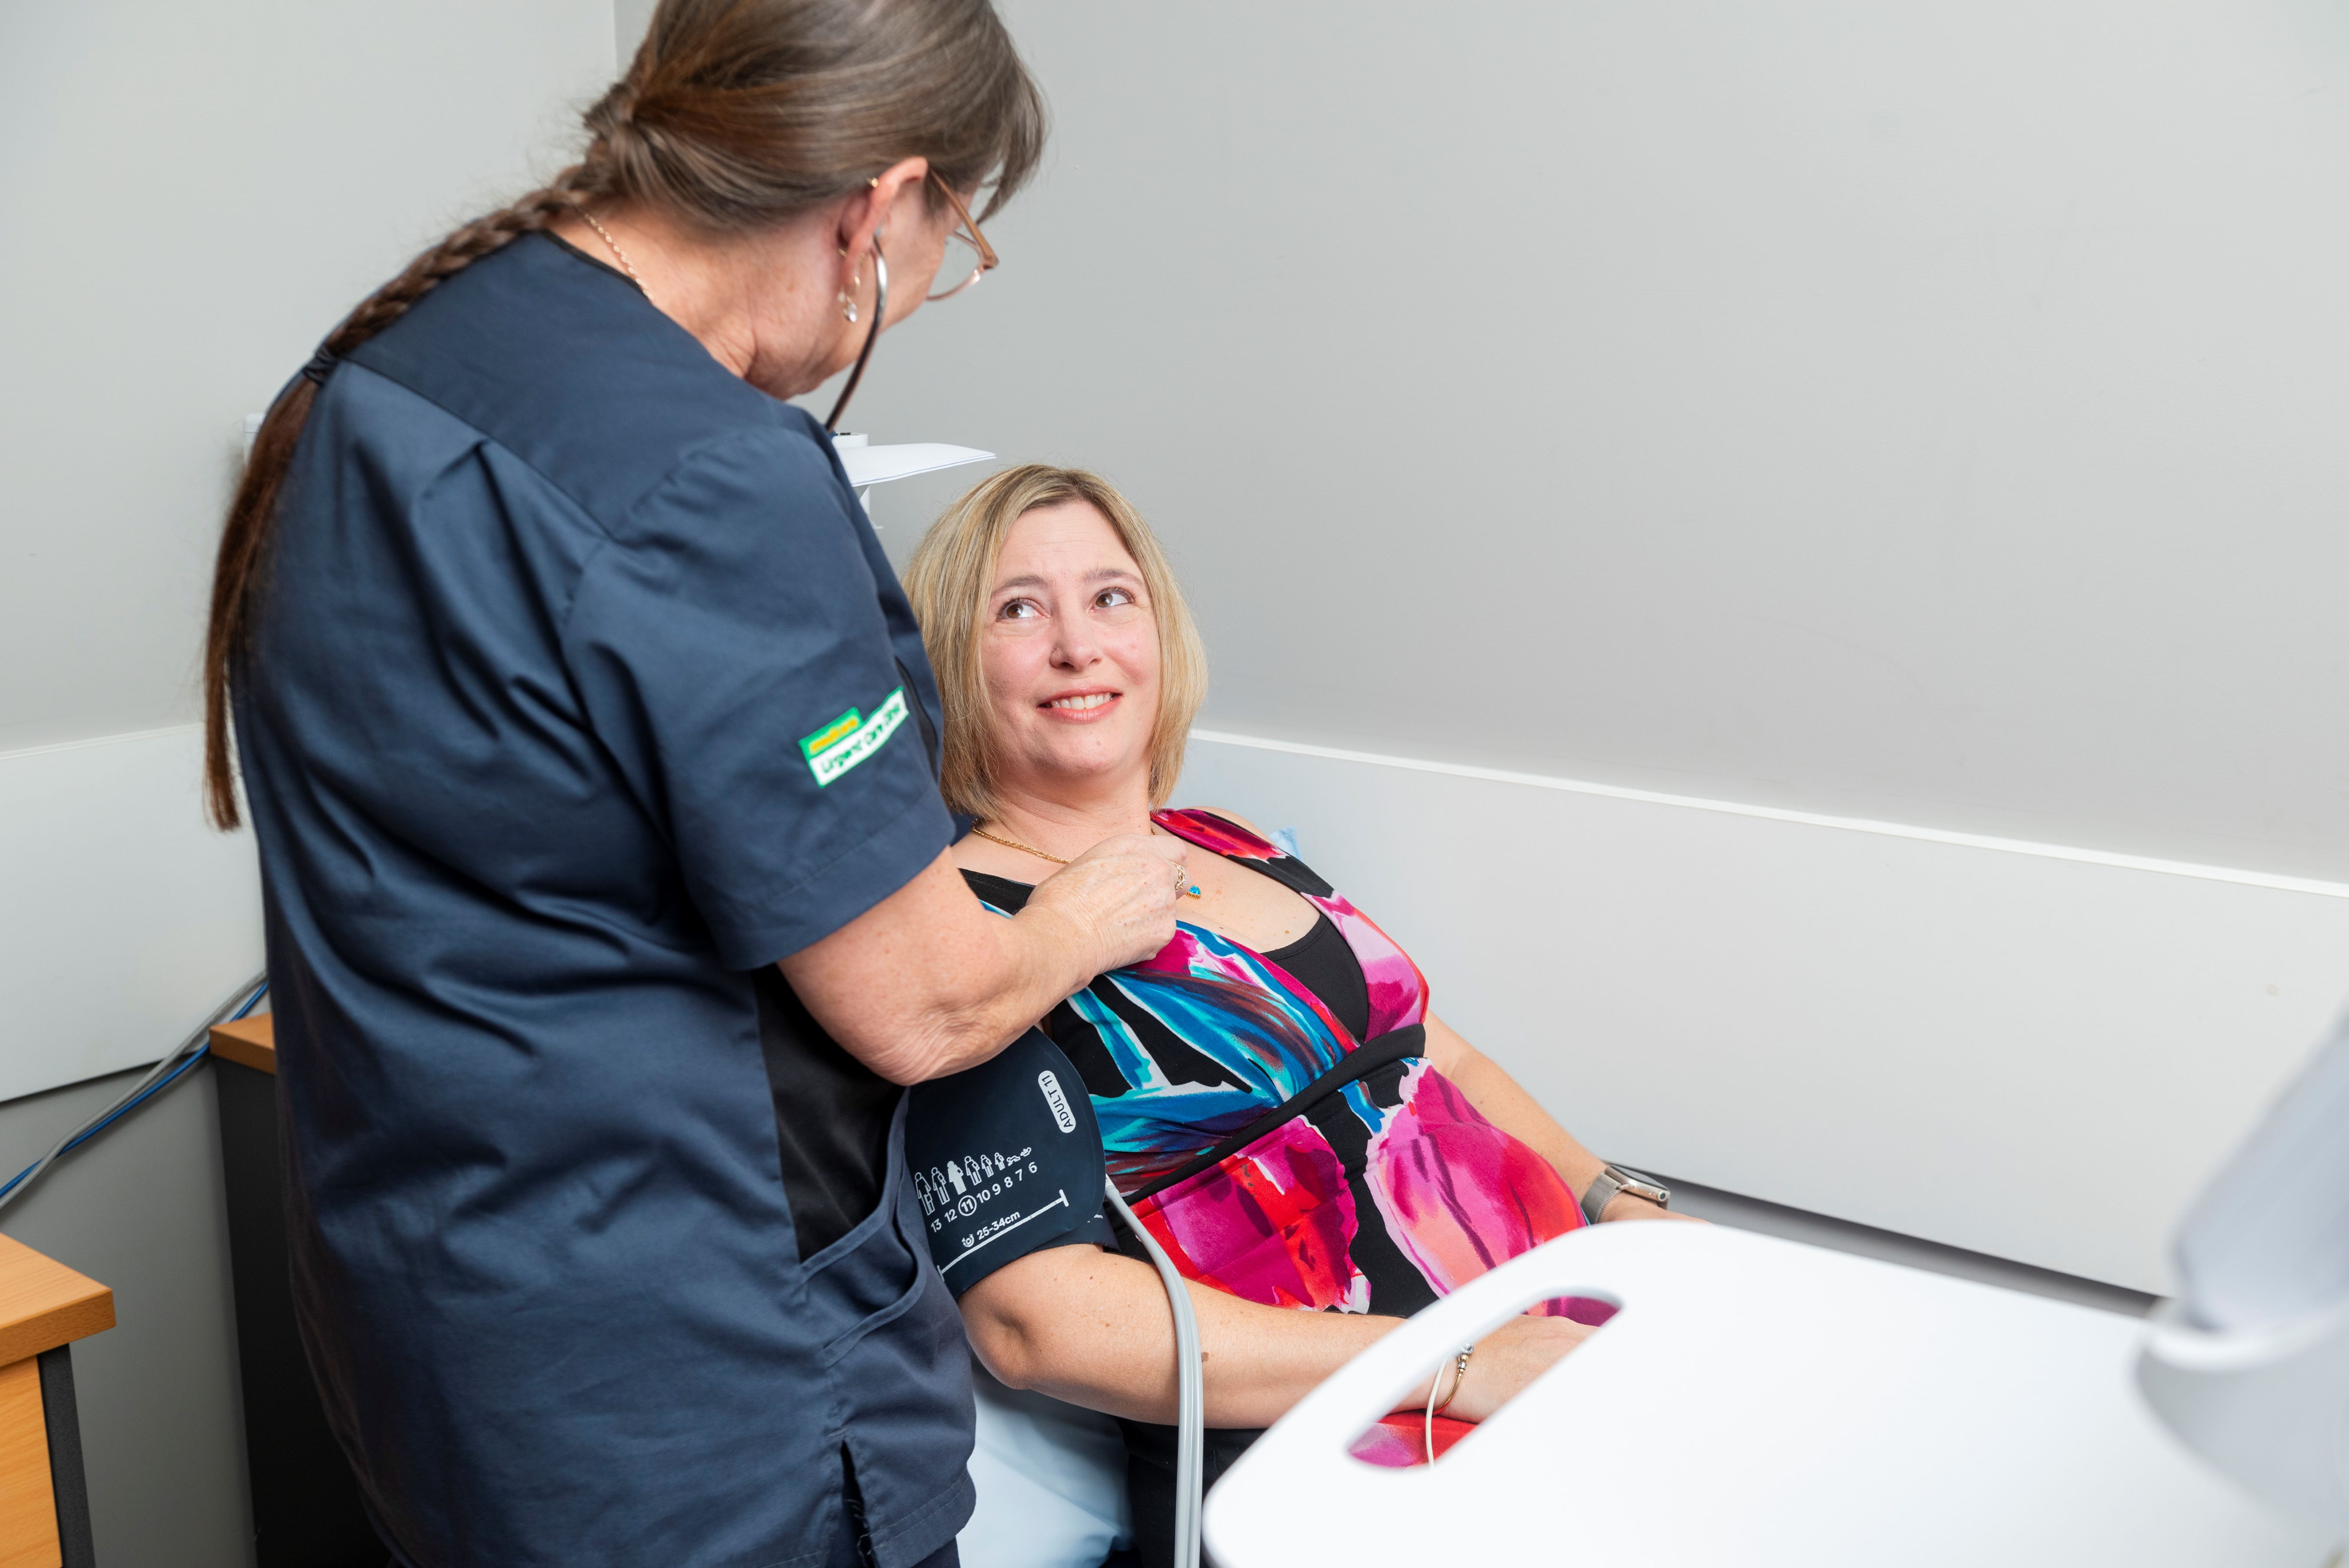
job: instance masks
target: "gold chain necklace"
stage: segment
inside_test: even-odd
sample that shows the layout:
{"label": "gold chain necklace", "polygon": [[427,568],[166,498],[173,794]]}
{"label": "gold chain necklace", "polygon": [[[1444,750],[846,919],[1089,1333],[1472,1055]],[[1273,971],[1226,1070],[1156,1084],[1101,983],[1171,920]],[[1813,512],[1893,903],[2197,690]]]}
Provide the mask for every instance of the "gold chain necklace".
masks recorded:
{"label": "gold chain necklace", "polygon": [[616,258],[625,275],[649,298],[649,294],[622,248],[593,214],[583,210],[578,214],[599,236]]}
{"label": "gold chain necklace", "polygon": [[[1027,844],[993,833],[973,824],[969,830],[973,834],[1009,848],[1061,865],[1071,864],[1070,859],[1054,855]],[[1185,885],[1178,872],[1178,892],[1181,896],[1204,898],[1203,891],[1195,884]]]}

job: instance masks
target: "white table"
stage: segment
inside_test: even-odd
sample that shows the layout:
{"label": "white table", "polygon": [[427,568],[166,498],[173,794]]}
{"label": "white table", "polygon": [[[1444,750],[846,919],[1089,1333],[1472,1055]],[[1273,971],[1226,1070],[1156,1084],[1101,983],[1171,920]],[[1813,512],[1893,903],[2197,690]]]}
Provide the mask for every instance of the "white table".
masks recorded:
{"label": "white table", "polygon": [[[1512,1263],[1428,1310],[1330,1378],[1259,1441],[1208,1498],[1206,1541],[1219,1568],[1290,1568],[1308,1561],[1369,1568],[1550,1563],[1623,1568],[2320,1568],[2331,1545],[2280,1522],[2189,1455],[2146,1410],[2131,1382],[2141,1325],[2125,1317],[1720,1227],[1625,1222],[1574,1233]],[[1619,1301],[1619,1316],[1433,1467],[1386,1471],[1350,1460],[1345,1444],[1454,1346],[1537,1299],[1572,1293]]]}

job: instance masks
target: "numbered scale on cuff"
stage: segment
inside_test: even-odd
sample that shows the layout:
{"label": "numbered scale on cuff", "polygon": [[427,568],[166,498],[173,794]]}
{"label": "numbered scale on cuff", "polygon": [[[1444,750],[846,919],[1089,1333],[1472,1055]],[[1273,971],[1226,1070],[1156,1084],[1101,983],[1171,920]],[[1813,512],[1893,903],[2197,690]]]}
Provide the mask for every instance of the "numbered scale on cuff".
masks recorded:
{"label": "numbered scale on cuff", "polygon": [[1185,1284],[1170,1259],[1107,1184],[1100,1130],[1082,1081],[1064,1053],[1040,1031],[1032,1029],[992,1060],[974,1069],[914,1088],[908,1108],[905,1143],[933,1259],[957,1297],[998,1268],[1046,1247],[1089,1243],[1115,1250],[1116,1239],[1103,1202],[1114,1202],[1162,1276],[1174,1325],[1178,1386],[1178,1440],[1174,1561],[1177,1568],[1197,1568],[1203,1467],[1204,1368],[1196,1321]]}
{"label": "numbered scale on cuff", "polygon": [[1067,1057],[1040,1031],[1032,1030],[985,1065],[915,1088],[908,1110],[905,1151],[933,1259],[957,1296],[1002,1265],[1046,1246],[1090,1243],[1113,1248],[1116,1239],[1102,1210],[1103,1161],[1099,1132],[1083,1084]]}

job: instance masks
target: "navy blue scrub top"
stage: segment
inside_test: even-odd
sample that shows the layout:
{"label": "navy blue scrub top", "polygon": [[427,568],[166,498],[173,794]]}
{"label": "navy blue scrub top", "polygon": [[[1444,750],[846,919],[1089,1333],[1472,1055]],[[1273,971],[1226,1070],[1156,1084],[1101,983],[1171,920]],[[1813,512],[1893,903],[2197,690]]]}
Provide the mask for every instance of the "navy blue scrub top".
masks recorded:
{"label": "navy blue scrub top", "polygon": [[772,966],[903,887],[952,839],[928,758],[937,698],[909,608],[819,426],[731,375],[626,280],[546,237],[527,237],[456,275],[326,377],[289,476],[235,720],[262,861],[287,1148],[295,1292],[307,1352],[378,1528],[408,1563],[748,1567],[822,1563],[840,1531],[861,1529],[880,1568],[913,1563],[949,1541],[968,1516],[971,1400],[961,1325],[934,1267],[902,1152],[903,1096],[827,1038]]}

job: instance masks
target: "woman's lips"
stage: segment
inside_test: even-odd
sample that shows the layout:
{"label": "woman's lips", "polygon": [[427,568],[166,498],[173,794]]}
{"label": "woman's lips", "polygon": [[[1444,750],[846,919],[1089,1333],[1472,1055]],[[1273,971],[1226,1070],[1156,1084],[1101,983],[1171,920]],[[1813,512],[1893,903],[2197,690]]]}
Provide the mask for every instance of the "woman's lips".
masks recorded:
{"label": "woman's lips", "polygon": [[1111,713],[1121,700],[1122,694],[1112,691],[1068,694],[1039,703],[1039,710],[1058,721],[1072,723],[1086,723],[1097,721]]}

